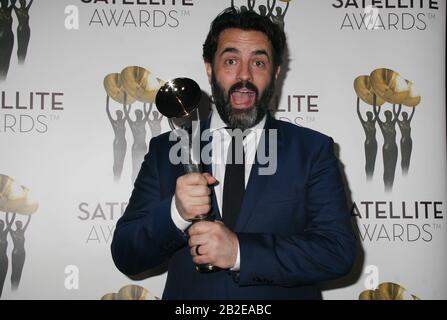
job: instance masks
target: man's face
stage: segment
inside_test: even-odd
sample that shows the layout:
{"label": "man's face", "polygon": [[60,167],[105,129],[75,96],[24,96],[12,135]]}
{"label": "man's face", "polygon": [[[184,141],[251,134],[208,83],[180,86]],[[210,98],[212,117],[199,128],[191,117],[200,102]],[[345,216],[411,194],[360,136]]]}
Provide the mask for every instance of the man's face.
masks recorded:
{"label": "man's face", "polygon": [[219,36],[218,45],[214,58],[213,65],[206,63],[207,74],[212,87],[213,95],[217,110],[223,121],[232,127],[245,129],[253,126],[260,121],[267,111],[269,102],[273,96],[275,80],[279,73],[279,67],[274,71],[271,42],[263,32],[231,28],[223,30]]}

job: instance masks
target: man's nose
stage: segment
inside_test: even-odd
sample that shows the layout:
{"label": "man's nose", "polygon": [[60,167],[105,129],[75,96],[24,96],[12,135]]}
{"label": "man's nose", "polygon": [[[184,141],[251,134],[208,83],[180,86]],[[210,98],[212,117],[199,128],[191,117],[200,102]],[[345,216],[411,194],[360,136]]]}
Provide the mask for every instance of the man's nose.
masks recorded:
{"label": "man's nose", "polygon": [[242,81],[249,81],[253,80],[252,77],[252,75],[250,65],[248,62],[242,62],[240,65],[238,76],[238,79]]}

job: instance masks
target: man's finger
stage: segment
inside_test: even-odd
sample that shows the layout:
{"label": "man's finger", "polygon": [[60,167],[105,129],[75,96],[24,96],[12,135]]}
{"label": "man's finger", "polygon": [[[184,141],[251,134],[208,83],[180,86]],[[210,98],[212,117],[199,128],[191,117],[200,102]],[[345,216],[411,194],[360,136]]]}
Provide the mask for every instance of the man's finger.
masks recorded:
{"label": "man's finger", "polygon": [[206,180],[208,185],[214,185],[217,181],[217,179],[209,174],[210,173],[203,173],[202,175]]}
{"label": "man's finger", "polygon": [[208,252],[208,247],[207,249],[206,245],[198,245],[190,248],[190,253],[192,257],[201,256],[206,255]]}
{"label": "man's finger", "polygon": [[199,248],[201,255],[194,255],[193,257],[193,261],[194,263],[199,265],[202,264],[209,264],[207,263],[213,264],[210,257],[202,252],[202,250],[205,250],[201,247]]}
{"label": "man's finger", "polygon": [[178,178],[178,182],[187,185],[207,185],[207,179],[200,173],[188,173]]}
{"label": "man's finger", "polygon": [[210,191],[209,187],[202,185],[195,185],[192,187],[190,187],[190,189],[188,192],[189,196],[196,197],[205,196],[209,196],[211,193],[211,189]]}
{"label": "man's finger", "polygon": [[190,236],[191,237],[195,235],[203,234],[208,232],[213,226],[213,222],[207,221],[199,221],[201,222],[194,223],[188,230],[188,232]]}
{"label": "man's finger", "polygon": [[206,205],[211,204],[211,200],[209,196],[202,196],[198,197],[192,197],[188,200],[188,204],[191,206],[202,206]]}
{"label": "man's finger", "polygon": [[207,185],[207,180],[202,174],[198,173],[191,173],[189,174],[188,175],[188,183],[191,184],[203,185]]}
{"label": "man's finger", "polygon": [[188,246],[192,248],[198,245],[204,245],[209,240],[206,234],[201,234],[197,235],[194,235],[189,238],[188,242]]}

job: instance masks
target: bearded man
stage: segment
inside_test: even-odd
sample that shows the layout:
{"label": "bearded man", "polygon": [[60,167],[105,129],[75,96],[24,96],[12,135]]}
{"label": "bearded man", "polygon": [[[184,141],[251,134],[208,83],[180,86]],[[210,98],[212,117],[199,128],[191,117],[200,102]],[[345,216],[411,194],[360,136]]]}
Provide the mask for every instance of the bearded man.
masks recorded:
{"label": "bearded man", "polygon": [[[213,161],[204,166],[204,173],[185,173],[181,165],[173,165],[169,160],[169,151],[173,144],[165,134],[152,139],[125,213],[117,223],[112,244],[112,256],[118,269],[128,275],[134,275],[168,262],[168,273],[163,299],[321,299],[318,282],[339,278],[350,272],[355,256],[355,241],[341,177],[333,150],[333,140],[323,134],[275,119],[270,113],[269,104],[275,90],[275,83],[280,73],[287,39],[282,29],[267,18],[254,12],[228,8],[214,19],[203,47],[203,55],[206,71],[211,85],[214,108],[204,127],[210,131]],[[275,159],[275,169],[262,173],[261,150],[269,150],[269,157]],[[216,220],[191,223],[197,215],[212,211]],[[198,272],[195,265],[213,265],[215,272]],[[243,132],[243,138],[238,140],[234,132]]]}

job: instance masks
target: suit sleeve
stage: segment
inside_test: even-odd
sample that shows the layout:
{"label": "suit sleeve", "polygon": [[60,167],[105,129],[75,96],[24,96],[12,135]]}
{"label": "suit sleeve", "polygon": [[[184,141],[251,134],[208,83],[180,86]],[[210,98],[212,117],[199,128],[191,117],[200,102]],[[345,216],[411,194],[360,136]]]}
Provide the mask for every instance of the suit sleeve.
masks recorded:
{"label": "suit sleeve", "polygon": [[308,285],[337,278],[346,274],[350,271],[354,261],[356,245],[346,201],[346,197],[336,158],[333,153],[333,140],[326,137],[324,142],[314,156],[311,167],[307,186],[306,203],[306,225],[303,233],[290,236],[282,236],[271,234],[238,233],[241,255],[240,273],[235,278],[241,286],[250,285],[260,285],[264,284],[285,286]]}
{"label": "suit sleeve", "polygon": [[162,198],[160,192],[160,172],[157,161],[157,152],[160,152],[159,140],[155,138],[150,141],[149,151],[146,155],[139,173],[134,185],[134,189],[130,198],[129,203],[123,215],[117,223],[111,247],[112,257],[118,269],[125,274],[134,275],[158,266],[166,260],[177,250],[187,244],[186,235],[176,227],[171,218],[171,202],[173,194]]}

